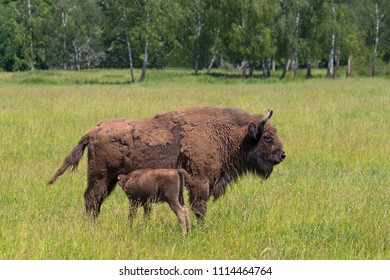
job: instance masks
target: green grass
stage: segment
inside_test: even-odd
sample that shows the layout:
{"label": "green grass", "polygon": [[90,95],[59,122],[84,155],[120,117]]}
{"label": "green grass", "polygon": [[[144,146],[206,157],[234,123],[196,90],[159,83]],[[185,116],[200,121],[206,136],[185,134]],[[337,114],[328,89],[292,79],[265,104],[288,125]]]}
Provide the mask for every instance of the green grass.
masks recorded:
{"label": "green grass", "polygon": [[[223,75],[196,77],[186,70],[149,71],[145,84],[127,84],[128,74],[125,70],[92,70],[80,72],[51,71],[28,73],[0,73],[0,259],[390,259],[389,247],[390,225],[389,213],[390,199],[390,80],[385,78],[359,78],[331,80],[318,78],[280,81],[276,78],[269,80],[242,80]],[[276,168],[271,178],[265,181],[250,175],[241,178],[232,185],[224,196],[215,202],[209,201],[206,223],[198,223],[192,214],[192,232],[183,239],[176,217],[166,204],[153,205],[151,222],[145,223],[140,210],[132,229],[127,225],[128,203],[123,192],[118,187],[103,205],[101,215],[95,223],[84,215],[83,195],[86,184],[86,156],[82,161],[77,172],[63,175],[52,187],[45,185],[84,132],[101,120],[119,117],[139,119],[172,109],[204,105],[221,107],[228,106],[238,107],[251,113],[265,113],[268,107],[274,110],[272,120],[277,126],[287,154],[287,160]]]}

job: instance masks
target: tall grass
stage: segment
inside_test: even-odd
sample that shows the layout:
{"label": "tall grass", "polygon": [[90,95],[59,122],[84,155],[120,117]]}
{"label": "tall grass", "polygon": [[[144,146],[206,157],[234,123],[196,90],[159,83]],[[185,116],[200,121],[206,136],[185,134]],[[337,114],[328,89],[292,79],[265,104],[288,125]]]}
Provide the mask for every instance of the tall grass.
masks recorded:
{"label": "tall grass", "polygon": [[[0,72],[0,259],[389,259],[390,153],[390,80],[382,78],[361,78],[330,80],[320,79],[292,81],[247,81],[226,77],[194,76],[184,70],[170,70],[171,76],[162,71],[150,71],[150,80],[143,84],[127,84],[128,72],[116,70],[96,70],[76,73],[58,71],[10,74]],[[118,117],[139,119],[176,108],[208,105],[222,107],[229,106],[238,107],[251,113],[264,113],[269,107],[275,111],[272,120],[277,126],[287,154],[287,161],[276,167],[272,177],[265,181],[251,175],[242,177],[232,185],[224,196],[215,202],[209,201],[206,223],[198,223],[192,215],[192,232],[183,239],[176,217],[166,204],[153,205],[152,219],[145,223],[140,210],[132,228],[127,225],[128,203],[123,192],[118,187],[103,205],[101,215],[95,223],[84,215],[83,194],[86,184],[86,156],[82,161],[77,172],[63,175],[52,187],[45,185],[84,132],[101,120]]]}

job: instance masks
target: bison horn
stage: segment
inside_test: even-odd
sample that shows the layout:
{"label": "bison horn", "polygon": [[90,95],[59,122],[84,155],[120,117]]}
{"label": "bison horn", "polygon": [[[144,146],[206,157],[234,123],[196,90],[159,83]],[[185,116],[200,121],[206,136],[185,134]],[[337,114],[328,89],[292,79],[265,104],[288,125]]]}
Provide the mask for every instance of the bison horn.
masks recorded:
{"label": "bison horn", "polygon": [[268,109],[268,111],[266,115],[264,117],[259,123],[258,126],[258,130],[259,134],[263,134],[262,133],[264,129],[264,127],[266,123],[271,117],[273,113],[274,112],[270,109]]}

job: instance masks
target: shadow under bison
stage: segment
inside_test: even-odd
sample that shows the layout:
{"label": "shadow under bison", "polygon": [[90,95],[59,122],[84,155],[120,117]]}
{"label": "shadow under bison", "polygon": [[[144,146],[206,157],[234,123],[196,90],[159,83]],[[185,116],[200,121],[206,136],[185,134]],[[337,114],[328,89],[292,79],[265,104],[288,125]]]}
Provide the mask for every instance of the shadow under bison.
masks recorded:
{"label": "shadow under bison", "polygon": [[265,115],[251,115],[239,109],[202,107],[200,108],[181,109],[157,115],[149,119],[143,119],[136,121],[123,118],[103,121],[88,131],[81,139],[49,182],[51,184],[70,167],[76,168],[86,147],[88,146],[88,185],[84,195],[86,212],[98,217],[103,200],[111,193],[116,186],[119,174],[126,174],[138,169],[183,168],[191,175],[192,180],[188,184],[189,197],[191,206],[198,219],[204,219],[207,211],[207,202],[212,194],[216,200],[224,192],[226,186],[240,175],[247,172],[252,172],[264,178],[268,178],[273,170],[273,166],[282,162],[286,158],[282,143],[277,135],[275,126],[268,120],[272,115],[272,109]]}

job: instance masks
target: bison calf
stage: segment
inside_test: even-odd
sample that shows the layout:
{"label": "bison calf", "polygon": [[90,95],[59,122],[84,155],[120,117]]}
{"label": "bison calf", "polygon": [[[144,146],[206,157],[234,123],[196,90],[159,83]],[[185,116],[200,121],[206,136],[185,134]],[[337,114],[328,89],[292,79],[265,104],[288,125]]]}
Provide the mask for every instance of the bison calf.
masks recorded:
{"label": "bison calf", "polygon": [[138,206],[144,206],[145,217],[150,215],[150,203],[159,202],[167,202],[178,218],[182,229],[183,235],[189,231],[190,226],[188,214],[188,211],[184,204],[183,190],[185,181],[190,179],[189,174],[183,169],[139,169],[127,175],[122,174],[118,176],[118,184],[122,187],[129,199],[130,205],[129,220],[131,225]]}

